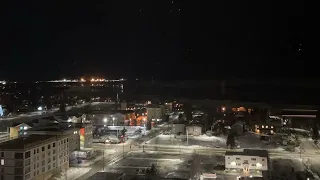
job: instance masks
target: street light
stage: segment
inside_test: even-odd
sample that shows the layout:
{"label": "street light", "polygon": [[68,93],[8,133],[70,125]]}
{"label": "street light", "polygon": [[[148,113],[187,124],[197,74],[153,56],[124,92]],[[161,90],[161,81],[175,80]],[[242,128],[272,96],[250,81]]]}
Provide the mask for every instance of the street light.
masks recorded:
{"label": "street light", "polygon": [[107,120],[109,119],[105,118],[103,119],[104,123],[107,123]]}
{"label": "street light", "polygon": [[113,122],[113,127],[114,125],[114,123],[115,117],[112,118]]}

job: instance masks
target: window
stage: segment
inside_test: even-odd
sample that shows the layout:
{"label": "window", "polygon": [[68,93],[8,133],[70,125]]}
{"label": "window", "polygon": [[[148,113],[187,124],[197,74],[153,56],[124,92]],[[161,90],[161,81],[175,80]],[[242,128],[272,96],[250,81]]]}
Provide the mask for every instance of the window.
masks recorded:
{"label": "window", "polygon": [[67,137],[67,141],[68,143],[68,139]]}
{"label": "window", "polygon": [[1,159],[1,165],[4,165],[4,159]]}
{"label": "window", "polygon": [[43,151],[45,151],[45,147],[43,145],[42,150]]}
{"label": "window", "polygon": [[39,153],[39,149],[37,149],[37,153]]}
{"label": "window", "polygon": [[53,147],[55,147],[55,143],[53,143]]}
{"label": "window", "polygon": [[49,150],[51,147],[49,143],[48,148]]}
{"label": "window", "polygon": [[264,161],[264,159],[261,160]]}
{"label": "window", "polygon": [[55,148],[53,151],[53,154],[55,154]]}
{"label": "window", "polygon": [[45,172],[45,167],[42,168],[42,173]]}
{"label": "window", "polygon": [[236,158],[236,160],[241,160],[241,158]]}
{"label": "window", "polygon": [[25,159],[28,158],[30,158],[30,151],[29,151],[25,153]]}
{"label": "window", "polygon": [[4,152],[1,152],[1,157],[4,157]]}
{"label": "window", "polygon": [[43,167],[45,165],[45,161],[43,159],[42,164]]}
{"label": "window", "polygon": [[15,153],[15,159],[23,159],[23,153]]}
{"label": "window", "polygon": [[34,154],[36,154],[36,150],[34,148]]}
{"label": "window", "polygon": [[256,161],[256,158],[251,158],[251,160]]}

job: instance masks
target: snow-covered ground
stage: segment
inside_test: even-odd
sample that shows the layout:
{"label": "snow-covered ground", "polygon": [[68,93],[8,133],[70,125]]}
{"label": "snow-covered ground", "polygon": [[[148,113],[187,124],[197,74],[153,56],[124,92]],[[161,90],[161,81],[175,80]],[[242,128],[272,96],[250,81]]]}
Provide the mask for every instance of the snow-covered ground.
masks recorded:
{"label": "snow-covered ground", "polygon": [[[187,137],[184,135],[177,136],[173,135],[160,135],[146,142],[147,144],[151,145],[172,146],[172,145],[177,146],[186,146],[195,148],[198,147],[202,147],[213,148],[215,147],[226,148],[226,138],[228,137],[222,136],[212,136],[210,137],[206,135],[194,136],[189,136],[187,142]],[[261,141],[259,137],[252,133],[248,132],[241,136],[237,137],[236,138],[236,143],[241,146],[240,147],[241,149],[246,148],[252,149],[250,148],[258,149],[267,149],[275,151],[284,151],[284,148],[273,143],[268,144]]]}
{"label": "snow-covered ground", "polygon": [[77,179],[88,172],[91,168],[88,167],[84,168],[78,168],[70,167],[67,172],[59,173],[61,174],[56,175],[49,180],[75,180]]}
{"label": "snow-covered ground", "polygon": [[197,136],[188,136],[188,142],[186,135],[175,136],[173,135],[160,135],[146,142],[147,144],[156,145],[169,145],[192,146],[211,147],[219,146],[222,147],[226,147],[226,142],[225,138],[221,137],[217,137],[215,136],[209,137],[205,135]]}
{"label": "snow-covered ground", "polygon": [[160,176],[168,178],[182,178],[189,179],[189,176],[193,173],[217,173],[219,179],[236,179],[236,175],[226,174],[223,169],[224,167],[224,156],[214,155],[210,156],[202,155],[196,155],[192,153],[187,154],[183,154],[170,152],[162,152],[148,151],[147,153],[137,152],[132,152],[125,158],[114,164],[107,169],[107,171],[112,172],[123,172],[127,174],[135,174],[137,169],[142,169],[149,168],[154,163],[156,167]]}
{"label": "snow-covered ground", "polygon": [[278,158],[275,158],[271,159],[271,166],[272,170],[271,172],[273,177],[290,177],[293,173],[306,171],[305,170],[306,168],[302,162],[302,160],[297,158],[286,159]]}

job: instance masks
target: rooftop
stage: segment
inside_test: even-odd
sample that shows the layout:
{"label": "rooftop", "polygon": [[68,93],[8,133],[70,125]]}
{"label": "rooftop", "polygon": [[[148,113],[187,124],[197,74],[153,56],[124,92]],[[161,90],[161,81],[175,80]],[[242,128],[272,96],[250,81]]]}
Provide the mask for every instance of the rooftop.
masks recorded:
{"label": "rooftop", "polygon": [[225,155],[228,156],[238,155],[249,156],[267,157],[268,157],[268,152],[265,150],[248,149],[247,149],[243,149],[245,150],[242,152],[227,151]]}
{"label": "rooftop", "polygon": [[22,137],[8,141],[1,143],[0,144],[0,149],[18,149],[16,150],[24,149],[29,146],[30,147],[33,145],[31,144],[38,145],[50,139],[50,138],[54,138],[57,136],[51,135],[29,135],[31,136]]}

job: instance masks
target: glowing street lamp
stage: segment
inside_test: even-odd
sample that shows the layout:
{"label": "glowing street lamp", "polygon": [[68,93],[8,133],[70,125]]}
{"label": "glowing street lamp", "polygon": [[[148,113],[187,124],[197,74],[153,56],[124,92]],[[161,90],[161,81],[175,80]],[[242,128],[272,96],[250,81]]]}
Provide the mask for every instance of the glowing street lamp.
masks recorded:
{"label": "glowing street lamp", "polygon": [[108,119],[106,118],[103,119],[103,120],[106,125]]}
{"label": "glowing street lamp", "polygon": [[115,117],[112,118],[113,122],[113,127],[114,125],[114,123]]}

